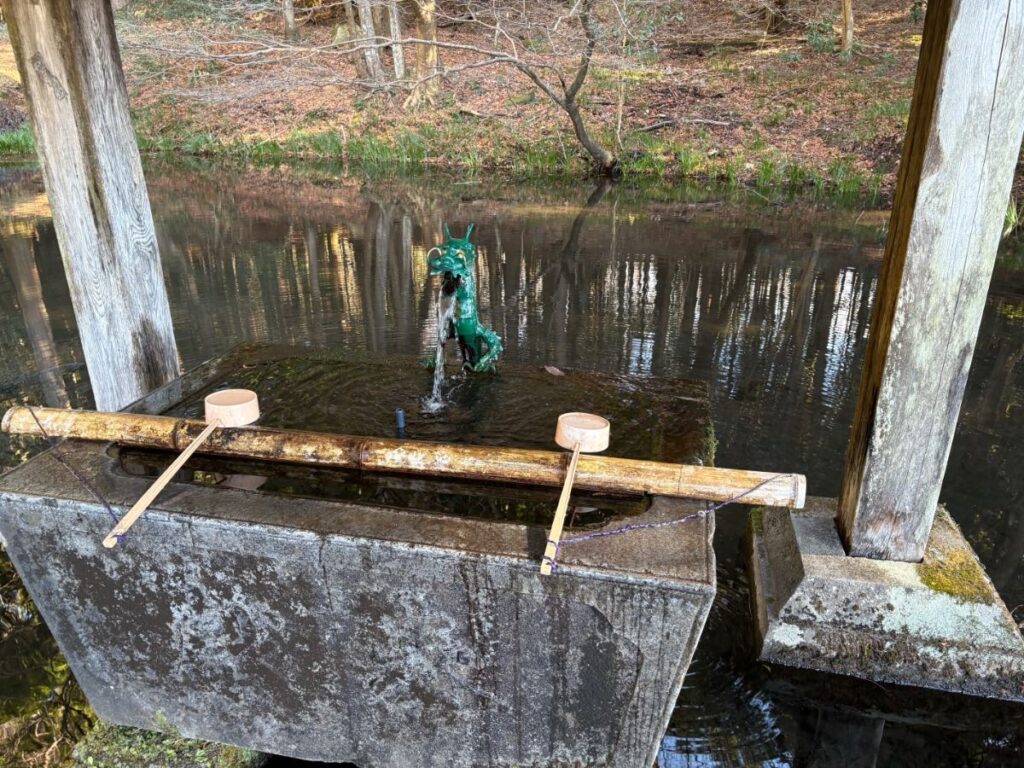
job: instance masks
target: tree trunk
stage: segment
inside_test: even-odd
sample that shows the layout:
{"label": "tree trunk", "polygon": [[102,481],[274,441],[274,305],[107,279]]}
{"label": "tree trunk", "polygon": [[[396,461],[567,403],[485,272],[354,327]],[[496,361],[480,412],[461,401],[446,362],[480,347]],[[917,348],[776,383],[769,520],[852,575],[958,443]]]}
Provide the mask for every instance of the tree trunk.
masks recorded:
{"label": "tree trunk", "polygon": [[282,4],[285,32],[285,39],[288,41],[295,41],[299,38],[295,19],[294,6],[294,0],[282,0]]}
{"label": "tree trunk", "polygon": [[368,75],[371,81],[378,83],[383,81],[383,71],[379,51],[376,46],[377,42],[372,8],[369,0],[354,0],[358,13],[358,17],[361,30],[362,44],[367,46],[364,51],[364,59]]}
{"label": "tree trunk", "polygon": [[388,7],[389,26],[392,43],[391,47],[393,60],[393,64],[396,80],[402,81],[405,77],[405,72],[404,53],[402,45],[398,42],[402,37],[400,13],[397,0],[389,0]]}
{"label": "tree trunk", "polygon": [[842,0],[841,5],[841,22],[842,22],[840,43],[842,52],[848,54],[852,51],[854,34],[854,25],[852,5],[852,0]]}
{"label": "tree trunk", "polygon": [[109,0],[49,0],[32,4],[23,0],[2,0],[4,11],[34,129],[43,174],[96,405],[103,410],[117,410],[179,375],[179,366],[171,318],[144,176],[134,135]]}
{"label": "tree trunk", "polygon": [[[352,0],[343,0],[343,4],[346,20],[344,27],[340,25],[335,29],[334,44],[339,45],[350,45],[362,37],[362,31],[357,21]],[[360,78],[364,80],[370,78],[367,70],[365,57],[361,51],[353,51],[351,58]]]}
{"label": "tree trunk", "polygon": [[413,109],[426,104],[433,104],[440,86],[440,78],[438,74],[438,48],[433,44],[437,38],[435,11],[436,5],[435,0],[413,0],[416,13],[416,35],[419,39],[431,41],[431,44],[421,44],[416,46],[416,54],[413,79],[417,82],[404,105],[405,109]]}
{"label": "tree trunk", "polygon": [[583,0],[579,8],[580,22],[586,36],[587,41],[573,82],[564,89],[565,95],[561,105],[569,115],[577,138],[596,163],[597,169],[602,175],[615,176],[620,172],[619,162],[615,156],[591,137],[584,124],[583,117],[576,99],[589,73],[589,68],[600,32],[592,14],[593,0]]}
{"label": "tree trunk", "polygon": [[578,104],[574,98],[564,102],[563,107],[569,116],[577,139],[595,162],[596,169],[601,175],[614,176],[620,172],[620,166],[616,156],[606,149],[591,136],[587,130]]}
{"label": "tree trunk", "polygon": [[355,13],[352,0],[343,0],[344,9],[346,18],[346,22],[349,34],[349,38],[353,39],[357,38],[361,31],[356,20]]}
{"label": "tree trunk", "polygon": [[383,31],[389,27],[388,14],[388,10],[385,4],[386,0],[371,0],[372,14],[375,28],[380,36]]}

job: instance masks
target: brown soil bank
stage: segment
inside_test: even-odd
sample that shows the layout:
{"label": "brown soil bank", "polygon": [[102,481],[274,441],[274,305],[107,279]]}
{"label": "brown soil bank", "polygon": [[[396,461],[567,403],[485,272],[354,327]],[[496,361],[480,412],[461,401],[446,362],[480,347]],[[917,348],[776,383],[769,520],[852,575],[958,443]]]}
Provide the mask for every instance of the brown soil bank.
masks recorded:
{"label": "brown soil bank", "polygon": [[[586,173],[590,164],[566,112],[502,52],[532,67],[557,95],[576,76],[587,38],[578,19],[567,16],[564,2],[517,3],[437,2],[435,13],[441,85],[433,98],[409,107],[413,63],[423,46],[402,45],[408,66],[404,82],[391,74],[396,54],[388,47],[378,57],[385,74],[370,84],[364,52],[352,44],[344,3],[296,0],[297,41],[286,41],[281,14],[258,4],[204,0],[134,0],[117,14],[117,26],[142,148],[273,159],[288,156],[337,158],[377,166],[439,165],[468,171],[499,170],[515,174]],[[838,4],[791,0],[773,21],[764,16],[765,3],[752,0],[622,0],[614,4],[593,0],[596,46],[576,101],[589,135],[620,159],[625,173],[716,178],[773,187],[825,187],[843,192],[890,192],[909,109],[922,28],[921,4],[908,0],[864,0],[855,3],[854,45],[847,54],[839,50]],[[21,109],[9,41],[0,41],[0,131],[12,128]],[[409,2],[398,3],[403,38],[415,38],[419,30]],[[1024,194],[1020,172],[1014,191]]]}

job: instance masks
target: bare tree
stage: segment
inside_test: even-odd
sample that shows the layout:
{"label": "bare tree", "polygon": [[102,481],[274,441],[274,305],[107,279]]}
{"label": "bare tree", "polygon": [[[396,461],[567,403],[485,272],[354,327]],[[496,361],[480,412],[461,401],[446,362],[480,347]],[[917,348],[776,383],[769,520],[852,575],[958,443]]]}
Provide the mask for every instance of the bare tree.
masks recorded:
{"label": "bare tree", "polygon": [[[537,3],[509,4],[499,8],[487,0],[465,1],[458,22],[467,20],[490,31],[495,47],[490,49],[466,44],[437,43],[438,47],[459,49],[482,55],[484,59],[461,65],[462,69],[504,63],[517,69],[567,115],[578,141],[593,161],[596,170],[601,174],[614,175],[619,172],[619,159],[595,137],[588,127],[580,101],[581,92],[590,72],[598,45],[604,38],[597,15],[598,0],[576,0],[568,9],[562,4]],[[607,0],[607,11],[617,19],[623,18],[616,0]]]}
{"label": "bare tree", "polygon": [[285,39],[289,41],[296,41],[298,38],[298,34],[295,17],[294,6],[294,0],[282,0],[282,7],[285,31]]}
{"label": "bare tree", "polygon": [[[442,80],[479,68],[503,66],[517,70],[565,115],[578,142],[600,174],[615,175],[620,171],[618,158],[592,127],[595,119],[584,99],[585,86],[597,58],[609,69],[625,67],[634,53],[650,45],[662,13],[675,13],[670,0],[533,0],[529,2],[499,2],[495,0],[461,0],[440,6],[436,0],[337,0],[336,5],[344,9],[348,27],[339,24],[330,43],[313,45],[277,41],[257,35],[231,41],[230,51],[209,37],[178,30],[163,41],[126,42],[125,49],[140,48],[166,56],[217,61],[225,72],[240,73],[257,62],[273,61],[278,73],[273,80],[253,83],[244,93],[272,90],[296,83],[323,85],[344,83],[376,92],[408,91],[406,109],[433,102]],[[626,84],[621,76],[618,112],[610,108],[605,120],[621,140],[625,113]],[[474,25],[476,33],[468,43],[465,37],[437,38],[441,25]],[[355,76],[338,70],[338,56],[357,61]],[[221,8],[240,13],[251,0],[225,0]],[[221,98],[216,91],[181,91],[208,99]],[[440,50],[450,51],[451,65],[440,67]],[[401,29],[404,19],[414,22],[414,36]],[[410,71],[406,57],[411,45],[416,54]],[[390,51],[391,65],[386,73],[383,51]]]}
{"label": "bare tree", "polygon": [[411,0],[412,9],[415,13],[415,36],[421,41],[416,50],[412,77],[414,82],[412,90],[404,105],[405,109],[413,109],[428,104],[433,104],[440,86],[439,68],[437,43],[436,6],[435,0]]}
{"label": "bare tree", "polygon": [[363,49],[366,68],[369,79],[376,84],[384,81],[383,69],[379,52],[379,48],[376,44],[377,38],[374,23],[373,11],[370,0],[354,0],[358,14],[359,22],[364,42],[369,42],[375,44],[366,45]]}
{"label": "bare tree", "polygon": [[401,20],[401,16],[397,0],[388,0],[388,14],[390,38],[392,42],[391,49],[395,76],[398,81],[404,80],[405,74],[404,54],[402,44],[398,41],[402,39]]}
{"label": "bare tree", "polygon": [[852,4],[852,0],[841,0],[841,25],[840,46],[843,53],[848,54],[852,51],[854,34],[854,24]]}

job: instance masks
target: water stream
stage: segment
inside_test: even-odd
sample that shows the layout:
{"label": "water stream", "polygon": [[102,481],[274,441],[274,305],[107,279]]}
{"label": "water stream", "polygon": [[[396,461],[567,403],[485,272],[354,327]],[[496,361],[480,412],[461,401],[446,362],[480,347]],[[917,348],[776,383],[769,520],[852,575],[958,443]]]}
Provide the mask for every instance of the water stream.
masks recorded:
{"label": "water stream", "polygon": [[435,413],[443,409],[446,404],[444,395],[445,375],[445,353],[450,324],[455,317],[456,301],[454,297],[445,297],[443,291],[439,288],[435,295],[437,340],[434,360],[432,386],[430,396],[423,399],[423,409],[429,413]]}
{"label": "water stream", "polygon": [[[437,363],[429,402],[448,404],[422,427],[430,440],[487,412],[511,430],[528,410],[528,396],[489,403],[471,376],[459,380],[457,397],[446,390],[440,341],[446,318],[426,271],[426,251],[440,241],[443,220],[456,231],[476,222],[478,304],[481,318],[504,339],[503,361],[644,376],[656,383],[674,377],[701,379],[710,385],[720,465],[804,472],[812,495],[837,494],[884,241],[885,212],[739,198],[725,189],[596,190],[554,186],[454,184],[427,178],[383,183],[345,177],[334,167],[294,166],[289,172],[150,162],[147,174],[182,364],[189,368],[243,341],[260,341],[328,347],[338,354],[415,361],[433,355]],[[756,663],[744,550],[745,513],[740,508],[719,513],[715,540],[719,593],[662,745],[660,767],[806,765],[823,732],[834,735],[830,764],[941,766],[1020,765],[1024,739],[1022,708],[989,708],[955,696],[912,696],[892,686],[851,686],[834,678],[806,678]],[[942,495],[1010,608],[1024,602],[1024,241],[1006,241],[996,269]],[[0,410],[17,401],[89,407],[90,391],[53,227],[37,169],[0,169]],[[64,670],[42,624],[0,633],[0,721],[38,709]],[[319,408],[376,423],[393,435],[395,406],[387,384],[356,378],[314,395]],[[15,466],[42,447],[37,441],[0,435],[0,468]],[[0,552],[0,597],[9,603],[18,585]]]}

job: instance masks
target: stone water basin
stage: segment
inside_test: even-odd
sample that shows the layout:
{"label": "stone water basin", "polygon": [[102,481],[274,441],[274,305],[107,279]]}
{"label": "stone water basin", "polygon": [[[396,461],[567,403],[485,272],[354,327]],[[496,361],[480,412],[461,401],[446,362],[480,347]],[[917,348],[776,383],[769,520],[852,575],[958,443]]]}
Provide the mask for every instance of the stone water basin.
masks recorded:
{"label": "stone water basin", "polygon": [[[372,766],[651,766],[714,596],[713,515],[661,530],[642,531],[565,546],[556,575],[542,578],[537,570],[558,490],[195,457],[114,551],[100,545],[112,524],[107,511],[48,451],[0,478],[0,526],[13,561],[98,715],[114,723],[163,730],[297,758]],[[351,360],[309,350],[246,346],[195,370],[130,407],[132,411],[198,416],[205,393],[231,385],[258,391],[265,426],[393,437],[395,407],[405,408],[409,438],[551,449],[555,418],[567,409],[599,412],[612,420],[611,456],[711,463],[714,445],[705,386],[699,383],[502,365],[499,375],[456,380],[443,414],[420,414],[417,402],[429,389],[430,374],[409,359]],[[171,454],[68,440],[60,450],[121,515],[170,461]],[[634,521],[675,518],[699,508],[699,502],[581,493],[573,497],[575,529],[595,530]]]}

